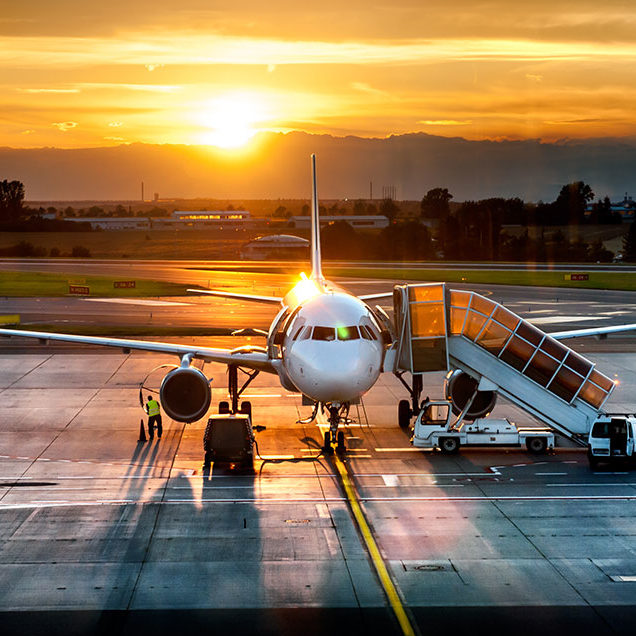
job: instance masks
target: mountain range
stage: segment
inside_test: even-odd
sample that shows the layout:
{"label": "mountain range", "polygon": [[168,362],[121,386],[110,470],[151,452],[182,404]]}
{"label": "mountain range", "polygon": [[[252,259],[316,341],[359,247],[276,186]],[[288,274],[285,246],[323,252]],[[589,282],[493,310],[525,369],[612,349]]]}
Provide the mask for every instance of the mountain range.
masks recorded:
{"label": "mountain range", "polygon": [[598,197],[609,196],[614,200],[636,191],[636,141],[621,139],[566,140],[550,143],[533,140],[511,141],[476,141],[417,133],[380,138],[342,137],[294,132],[290,133],[261,133],[253,139],[249,150],[223,151],[207,146],[135,144],[81,149],[40,148],[36,149],[0,148],[0,179],[18,179],[25,184],[28,201],[112,200],[139,200],[143,180],[147,200],[157,191],[161,198],[189,198],[202,197],[236,199],[308,198],[310,191],[309,154],[317,153],[320,197],[324,199],[369,198],[371,183],[374,199],[382,198],[384,186],[394,188],[394,198],[401,200],[419,200],[433,187],[447,187],[457,201],[495,197],[519,197],[527,201],[554,200],[563,184],[578,180],[587,182]]}

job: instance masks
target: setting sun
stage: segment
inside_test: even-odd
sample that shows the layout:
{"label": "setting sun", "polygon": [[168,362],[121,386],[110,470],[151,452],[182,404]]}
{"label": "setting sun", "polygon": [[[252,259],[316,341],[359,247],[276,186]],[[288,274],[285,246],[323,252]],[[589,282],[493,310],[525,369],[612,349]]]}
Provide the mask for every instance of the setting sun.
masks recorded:
{"label": "setting sun", "polygon": [[213,99],[206,104],[205,111],[197,118],[201,124],[210,130],[199,137],[202,143],[228,149],[243,147],[258,131],[256,124],[264,119],[264,110],[258,98],[254,96],[243,94],[232,94]]}

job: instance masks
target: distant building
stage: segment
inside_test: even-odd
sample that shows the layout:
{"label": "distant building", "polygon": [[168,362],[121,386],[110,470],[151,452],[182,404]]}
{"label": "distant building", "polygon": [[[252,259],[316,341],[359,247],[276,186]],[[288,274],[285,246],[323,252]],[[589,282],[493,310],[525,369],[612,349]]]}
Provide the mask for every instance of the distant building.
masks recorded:
{"label": "distant building", "polygon": [[90,223],[93,229],[99,229],[108,231],[121,230],[140,230],[149,229],[149,219],[142,217],[65,217],[65,221],[81,223]]}
{"label": "distant building", "polygon": [[191,223],[199,223],[203,222],[205,224],[223,222],[242,222],[250,219],[250,213],[247,211],[175,211],[172,214],[172,218],[179,221]]}
{"label": "distant building", "polygon": [[242,223],[250,219],[250,213],[246,211],[174,211],[170,217],[69,217],[64,220],[76,222],[89,222],[93,229],[99,229],[108,231],[121,230],[138,230],[161,229],[200,229],[206,227],[217,227],[221,224],[227,224]]}
{"label": "distant building", "polygon": [[[320,215],[320,224],[323,226],[333,222],[344,221],[354,228],[368,228],[379,229],[389,226],[389,221],[387,217],[380,215],[371,215],[349,216],[342,215],[334,216]],[[289,218],[290,226],[300,229],[306,229],[310,228],[311,220],[311,216],[293,216]]]}
{"label": "distant building", "polygon": [[[636,201],[634,201],[632,197],[625,193],[624,199],[619,202],[611,202],[610,208],[612,212],[620,214],[623,221],[630,221],[634,220],[636,211]],[[593,210],[594,202],[589,202],[586,207],[586,216],[589,216]]]}
{"label": "distant building", "polygon": [[240,255],[242,259],[249,260],[280,259],[303,259],[308,257],[309,251],[309,241],[303,238],[291,235],[286,235],[282,234],[259,237],[248,242],[241,248]]}

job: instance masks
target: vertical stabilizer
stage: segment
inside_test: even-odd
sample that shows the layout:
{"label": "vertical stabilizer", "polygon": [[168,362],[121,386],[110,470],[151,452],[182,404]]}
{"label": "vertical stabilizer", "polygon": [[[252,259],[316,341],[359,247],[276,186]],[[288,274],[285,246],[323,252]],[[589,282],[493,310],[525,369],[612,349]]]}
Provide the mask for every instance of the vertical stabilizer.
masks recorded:
{"label": "vertical stabilizer", "polygon": [[311,155],[312,177],[312,195],[311,218],[311,279],[317,281],[323,281],[323,276],[321,266],[320,226],[319,215],[319,208],[317,192],[316,157],[314,153]]}

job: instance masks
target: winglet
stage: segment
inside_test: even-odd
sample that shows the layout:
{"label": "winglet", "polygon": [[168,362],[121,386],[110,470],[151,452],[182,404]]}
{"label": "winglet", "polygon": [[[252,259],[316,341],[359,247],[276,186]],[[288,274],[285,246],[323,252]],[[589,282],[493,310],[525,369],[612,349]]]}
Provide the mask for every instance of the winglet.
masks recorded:
{"label": "winglet", "polygon": [[317,184],[316,161],[315,153],[311,155],[312,175],[312,196],[311,219],[311,274],[310,278],[315,281],[320,282],[324,281],[321,267],[320,225],[319,216],[319,208],[317,192]]}

